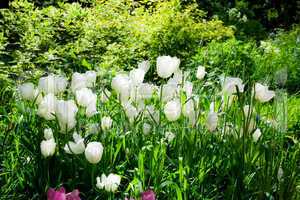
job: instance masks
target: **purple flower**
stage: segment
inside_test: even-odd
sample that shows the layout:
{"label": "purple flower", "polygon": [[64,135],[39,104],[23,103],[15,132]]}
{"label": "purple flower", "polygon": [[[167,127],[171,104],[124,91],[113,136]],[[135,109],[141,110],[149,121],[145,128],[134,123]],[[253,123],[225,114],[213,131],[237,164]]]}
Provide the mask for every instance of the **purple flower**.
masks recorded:
{"label": "purple flower", "polygon": [[72,191],[72,192],[66,194],[65,191],[66,190],[62,187],[57,190],[56,190],[52,188],[49,189],[47,193],[47,200],[81,200],[79,196],[79,190],[76,190],[78,189]]}
{"label": "purple flower", "polygon": [[142,193],[142,200],[155,200],[155,194],[152,190],[148,190]]}

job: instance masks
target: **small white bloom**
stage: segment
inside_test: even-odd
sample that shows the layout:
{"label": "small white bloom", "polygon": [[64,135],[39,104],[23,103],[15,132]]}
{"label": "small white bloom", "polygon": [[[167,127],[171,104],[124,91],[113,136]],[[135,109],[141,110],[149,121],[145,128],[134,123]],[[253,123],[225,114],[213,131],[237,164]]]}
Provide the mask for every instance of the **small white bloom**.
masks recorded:
{"label": "small white bloom", "polygon": [[96,187],[100,189],[104,189],[109,192],[115,192],[118,188],[120,184],[121,180],[121,177],[119,175],[113,174],[112,173],[107,176],[104,174],[101,175],[101,178],[99,177],[96,178],[97,184],[96,182]]}
{"label": "small white bloom", "polygon": [[97,97],[96,94],[93,93],[91,89],[86,88],[82,88],[82,89],[76,91],[76,100],[78,104],[79,105],[84,107],[88,107],[92,102],[94,102]]}
{"label": "small white bloom", "polygon": [[192,95],[193,87],[193,83],[189,81],[185,81],[183,89],[185,91],[187,98],[190,98]]}
{"label": "small white bloom", "polygon": [[46,119],[47,120],[51,120],[55,119],[55,111],[57,99],[56,98],[53,93],[49,93],[43,98],[38,107],[38,109],[37,114],[42,117]]}
{"label": "small white bloom", "polygon": [[69,154],[82,154],[85,150],[84,138],[83,138],[78,134],[75,132],[73,134],[74,143],[73,141],[69,141],[64,147],[65,152]]}
{"label": "small white bloom", "polygon": [[254,142],[257,142],[261,136],[261,132],[259,128],[257,128],[253,134],[253,136],[252,134]]}
{"label": "small white bloom", "polygon": [[50,76],[40,78],[38,87],[40,91],[46,94],[53,93],[53,94],[57,94],[62,92],[66,89],[68,82],[66,78],[61,76],[55,75],[48,75]]}
{"label": "small white bloom", "polygon": [[129,75],[130,81],[131,79],[132,84],[136,86],[140,84],[144,81],[145,71],[141,69],[137,68],[139,69],[134,69],[130,71]]}
{"label": "small white bloom", "polygon": [[179,89],[177,84],[173,84],[167,83],[169,84],[165,84],[161,86],[159,97],[161,95],[163,103],[164,102],[166,102],[171,100],[175,97],[176,97],[177,94]]}
{"label": "small white bloom", "polygon": [[53,132],[51,128],[46,128],[48,129],[44,129],[44,137],[47,141],[48,140],[53,138]]}
{"label": "small white bloom", "polygon": [[196,75],[197,79],[202,80],[205,76],[207,72],[205,71],[205,67],[201,66],[200,65],[197,69],[197,71]]}
{"label": "small white bloom", "polygon": [[185,117],[190,117],[195,115],[195,108],[193,99],[188,99],[188,101],[183,105],[183,109],[182,112]]}
{"label": "small white bloom", "polygon": [[165,132],[165,138],[168,142],[168,143],[172,142],[175,137],[175,134],[171,132],[167,131],[169,132]]}
{"label": "small white bloom", "polygon": [[59,100],[58,102],[57,100],[56,111],[56,115],[59,122],[59,124],[61,128],[61,132],[64,133],[74,128],[76,124],[76,116],[78,109],[74,101],[72,100],[65,101],[63,100]]}
{"label": "small white bloom", "polygon": [[101,92],[100,96],[100,100],[102,103],[106,103],[109,99],[111,95],[111,92],[107,89],[105,87],[104,91]]}
{"label": "small white bloom", "polygon": [[157,68],[157,73],[159,77],[163,78],[167,78],[171,76],[179,67],[180,63],[180,60],[176,57],[165,56],[161,56],[157,58],[157,64],[156,62]]}
{"label": "small white bloom", "polygon": [[243,92],[244,90],[244,84],[243,84],[241,79],[240,78],[230,77],[226,77],[224,80],[223,89],[223,93],[228,94],[226,95],[230,95],[236,93],[237,93],[236,87],[237,87],[239,92]]}
{"label": "small white bloom", "polygon": [[218,121],[218,117],[217,113],[216,113],[212,111],[211,110],[208,114],[206,124],[207,129],[211,132],[215,130],[217,127]]}
{"label": "small white bloom", "polygon": [[179,100],[177,99],[170,101],[166,104],[164,108],[164,112],[166,116],[169,121],[177,121],[175,120],[179,119],[181,112],[181,105]]}
{"label": "small white bloom", "polygon": [[154,91],[154,86],[152,84],[146,83],[142,83],[138,86],[138,90],[139,98],[137,99],[147,99],[151,98]]}
{"label": "small white bloom", "polygon": [[108,116],[104,116],[101,120],[101,127],[103,130],[107,130],[111,128],[112,124],[112,119]]}
{"label": "small white bloom", "polygon": [[44,157],[48,157],[54,155],[55,151],[56,145],[54,138],[52,138],[48,140],[43,140],[40,145],[41,152]]}
{"label": "small white bloom", "polygon": [[87,71],[85,72],[86,82],[86,86],[89,87],[93,87],[95,84],[97,75],[95,71]]}
{"label": "small white bloom", "polygon": [[150,133],[151,129],[152,128],[150,124],[146,123],[144,123],[143,126],[143,134],[147,135],[148,134]]}
{"label": "small white bloom", "polygon": [[254,91],[255,93],[255,99],[263,103],[266,102],[270,101],[275,95],[275,92],[268,89],[268,86],[265,86],[259,83],[257,83],[256,82]]}
{"label": "small white bloom", "polygon": [[87,146],[85,150],[85,156],[89,163],[90,162],[92,164],[96,164],[101,160],[103,152],[103,147],[101,143],[99,142],[91,142],[87,144]]}

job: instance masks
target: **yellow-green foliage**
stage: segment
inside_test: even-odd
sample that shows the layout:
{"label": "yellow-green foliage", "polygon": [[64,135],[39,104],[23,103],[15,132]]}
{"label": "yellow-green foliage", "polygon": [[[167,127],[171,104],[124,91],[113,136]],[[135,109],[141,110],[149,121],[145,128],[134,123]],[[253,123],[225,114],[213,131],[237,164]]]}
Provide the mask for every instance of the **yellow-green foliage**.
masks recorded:
{"label": "yellow-green foliage", "polygon": [[203,20],[204,12],[200,11],[195,5],[184,7],[177,0],[157,2],[147,9],[143,6],[136,6],[130,1],[125,0],[119,1],[114,0],[104,1],[98,1],[91,7],[83,7],[77,3],[59,3],[59,7],[50,7],[36,8],[33,4],[23,0],[13,1],[9,11],[1,11],[4,16],[1,30],[6,30],[2,34],[14,44],[6,48],[9,60],[6,64],[14,67],[16,73],[34,69],[35,74],[39,69],[55,70],[61,70],[67,72],[72,69],[78,71],[96,67],[114,68],[131,68],[138,61],[144,59],[153,59],[159,55],[166,54],[179,56],[184,61],[189,59],[194,53],[196,48],[213,39],[219,40],[233,36],[233,31],[229,28],[223,26],[222,22],[217,20],[209,21]]}

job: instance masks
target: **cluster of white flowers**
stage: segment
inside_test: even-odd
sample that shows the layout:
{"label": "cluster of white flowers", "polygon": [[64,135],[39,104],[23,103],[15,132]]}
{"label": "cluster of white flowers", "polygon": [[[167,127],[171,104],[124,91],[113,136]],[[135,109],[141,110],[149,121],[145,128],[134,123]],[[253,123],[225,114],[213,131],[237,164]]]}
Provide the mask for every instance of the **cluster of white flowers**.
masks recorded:
{"label": "cluster of white flowers", "polygon": [[54,155],[55,151],[56,145],[53,135],[52,129],[45,129],[44,132],[44,136],[45,140],[42,141],[40,145],[42,155],[45,157],[49,157],[53,155]]}
{"label": "cluster of white flowers", "polygon": [[113,174],[112,173],[107,176],[104,174],[101,175],[101,178],[99,177],[96,178],[97,184],[96,182],[96,187],[100,189],[104,189],[109,192],[116,192],[119,186],[121,181],[121,177],[119,175]]}

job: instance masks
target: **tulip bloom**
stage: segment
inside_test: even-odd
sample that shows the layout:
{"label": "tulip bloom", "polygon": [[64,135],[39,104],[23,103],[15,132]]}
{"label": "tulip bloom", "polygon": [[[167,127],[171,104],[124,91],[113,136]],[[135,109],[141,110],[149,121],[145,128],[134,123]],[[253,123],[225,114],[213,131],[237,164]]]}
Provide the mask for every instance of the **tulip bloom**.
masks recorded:
{"label": "tulip bloom", "polygon": [[255,89],[255,99],[263,103],[266,102],[270,101],[275,95],[275,92],[268,89],[268,86],[265,86],[259,83],[256,83],[255,86],[254,91]]}
{"label": "tulip bloom", "polygon": [[64,149],[66,153],[71,154],[80,154],[84,152],[85,150],[84,138],[83,138],[78,134],[75,132],[73,134],[74,143],[73,141],[69,141],[68,144],[65,145]]}
{"label": "tulip bloom", "polygon": [[210,111],[207,117],[206,125],[207,129],[211,132],[215,130],[217,127],[218,121],[218,117],[217,113],[216,113],[212,111]]}
{"label": "tulip bloom", "polygon": [[89,163],[90,162],[92,164],[96,164],[101,160],[103,152],[103,147],[101,143],[99,142],[91,142],[87,144],[87,146],[85,150],[85,156]]}
{"label": "tulip bloom", "polygon": [[42,117],[46,119],[47,120],[51,120],[55,119],[55,111],[57,100],[53,93],[49,93],[43,98],[38,107],[38,109],[37,114]]}
{"label": "tulip bloom", "polygon": [[76,124],[76,115],[78,111],[78,109],[74,101],[72,100],[65,101],[63,100],[59,100],[58,102],[57,100],[56,113],[57,119],[58,119],[62,134],[74,128]]}
{"label": "tulip bloom", "polygon": [[72,191],[72,192],[66,194],[65,189],[62,187],[57,190],[56,190],[52,188],[49,189],[47,193],[47,200],[81,200],[79,194],[80,194],[79,190],[76,190],[78,189]]}
{"label": "tulip bloom", "polygon": [[257,128],[253,134],[253,136],[252,134],[254,142],[257,142],[261,136],[261,132],[259,128]]}
{"label": "tulip bloom", "polygon": [[121,177],[119,175],[113,174],[112,173],[107,176],[104,174],[101,175],[101,178],[99,177],[96,178],[97,183],[96,186],[97,188],[102,189],[104,188],[106,191],[111,192],[115,192],[119,186],[121,181]]}
{"label": "tulip bloom", "polygon": [[197,79],[202,80],[205,76],[207,72],[205,71],[205,67],[201,66],[200,65],[197,69],[196,75]]}
{"label": "tulip bloom", "polygon": [[157,63],[156,61],[157,69],[157,73],[159,77],[164,78],[169,78],[179,67],[180,63],[180,59],[179,59],[176,57],[165,56],[161,56],[157,58]]}
{"label": "tulip bloom", "polygon": [[244,90],[244,84],[243,84],[241,79],[240,78],[230,77],[226,77],[223,84],[223,93],[229,95],[233,95],[231,94],[237,93],[237,89],[235,88],[238,88],[238,92],[243,92]]}
{"label": "tulip bloom", "polygon": [[66,88],[68,84],[68,82],[66,78],[61,76],[55,75],[48,75],[50,76],[40,78],[38,86],[39,90],[44,93],[47,94],[51,93],[56,94],[63,92]]}
{"label": "tulip bloom", "polygon": [[106,116],[102,118],[101,121],[101,127],[103,130],[107,130],[111,128],[112,124],[112,119],[108,116]]}
{"label": "tulip bloom", "polygon": [[54,139],[53,134],[51,129],[45,129],[44,132],[44,136],[45,140],[42,141],[40,145],[41,152],[42,154],[45,158],[50,156],[54,155],[55,152],[56,144]]}
{"label": "tulip bloom", "polygon": [[155,200],[155,194],[152,190],[148,190],[144,192],[143,191],[141,196],[142,200]]}
{"label": "tulip bloom", "polygon": [[177,100],[173,100],[168,102],[165,106],[164,108],[164,112],[166,116],[169,121],[177,121],[175,120],[179,119],[181,112],[181,107],[180,102],[177,98]]}

